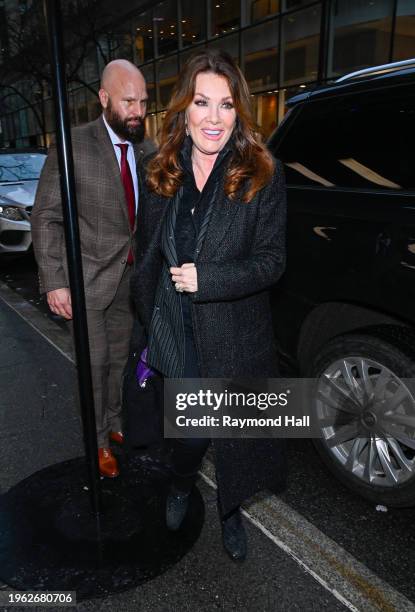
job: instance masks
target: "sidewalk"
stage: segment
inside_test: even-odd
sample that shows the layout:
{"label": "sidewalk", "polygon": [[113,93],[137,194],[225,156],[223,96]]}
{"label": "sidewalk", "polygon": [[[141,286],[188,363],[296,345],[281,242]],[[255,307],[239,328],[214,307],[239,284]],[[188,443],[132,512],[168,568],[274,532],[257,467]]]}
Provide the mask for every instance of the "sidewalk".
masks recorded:
{"label": "sidewalk", "polygon": [[[206,506],[206,522],[199,541],[186,557],[170,571],[134,590],[111,596],[105,600],[94,600],[78,604],[77,610],[113,610],[153,612],[185,610],[236,610],[240,611],[309,610],[325,609],[333,611],[345,609],[335,598],[253,526],[247,525],[250,549],[246,564],[238,565],[229,560],[222,548],[219,525],[216,513],[216,492],[201,480],[200,487]],[[4,492],[24,478],[45,467],[83,454],[80,426],[75,403],[76,383],[74,368],[70,361],[0,299],[0,430],[1,452],[0,493]]]}

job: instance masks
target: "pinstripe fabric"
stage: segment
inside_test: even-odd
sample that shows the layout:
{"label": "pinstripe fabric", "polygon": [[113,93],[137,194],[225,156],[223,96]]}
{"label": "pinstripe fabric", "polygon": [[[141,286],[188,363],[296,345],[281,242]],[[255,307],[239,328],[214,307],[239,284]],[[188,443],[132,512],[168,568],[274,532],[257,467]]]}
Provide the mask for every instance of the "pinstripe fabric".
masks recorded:
{"label": "pinstripe fabric", "polygon": [[180,295],[176,291],[170,275],[169,268],[178,264],[174,235],[174,231],[180,199],[183,193],[182,187],[178,192],[171,206],[168,211],[162,227],[161,240],[161,250],[165,259],[155,298],[155,304],[149,330],[149,336],[150,340],[148,350],[147,361],[153,367],[169,377],[180,377],[183,371],[184,363],[184,330]]}
{"label": "pinstripe fabric", "polygon": [[202,222],[197,239],[196,243],[195,256],[195,262],[196,262],[206,236],[207,231],[211,217],[213,209],[213,205],[216,200],[216,198],[219,186],[219,181],[215,184],[215,188],[211,198],[210,203]]}
{"label": "pinstripe fabric", "polygon": [[170,267],[173,266],[178,266],[178,262],[175,242],[174,231],[179,205],[183,192],[183,188],[180,188],[174,199],[173,204],[169,209],[163,227],[161,239],[161,249]]}

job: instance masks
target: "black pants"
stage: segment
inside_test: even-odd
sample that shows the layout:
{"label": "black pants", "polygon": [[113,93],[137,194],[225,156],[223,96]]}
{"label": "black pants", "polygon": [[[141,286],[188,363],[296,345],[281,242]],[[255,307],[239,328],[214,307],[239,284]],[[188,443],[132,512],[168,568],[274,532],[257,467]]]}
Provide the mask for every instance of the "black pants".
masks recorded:
{"label": "black pants", "polygon": [[[197,477],[203,458],[210,443],[210,438],[178,438],[171,440],[171,459],[173,478],[173,484],[176,489],[187,492],[190,491]],[[200,378],[200,374],[197,362],[197,353],[192,334],[186,334],[185,341],[185,357],[184,378]],[[219,513],[222,521],[226,519],[239,510],[239,505],[224,514],[220,511],[220,505],[218,504]]]}
{"label": "black pants", "polygon": [[[184,491],[190,490],[193,485],[205,454],[210,442],[210,438],[180,438],[171,440],[171,459],[174,485],[179,489]],[[187,332],[185,338],[185,355],[184,378],[200,378],[200,374],[197,362],[197,355],[193,337],[191,333]]]}

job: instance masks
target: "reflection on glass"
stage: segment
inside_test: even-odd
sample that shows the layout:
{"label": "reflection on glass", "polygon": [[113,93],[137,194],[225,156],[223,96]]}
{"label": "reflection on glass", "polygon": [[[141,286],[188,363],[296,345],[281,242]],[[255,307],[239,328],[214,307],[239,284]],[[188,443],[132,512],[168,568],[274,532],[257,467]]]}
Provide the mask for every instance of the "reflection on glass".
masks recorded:
{"label": "reflection on glass", "polygon": [[274,20],[244,31],[242,36],[245,67],[244,73],[248,83],[252,91],[273,87],[277,88],[278,72],[278,21]]}
{"label": "reflection on glass", "polygon": [[113,59],[120,58],[132,61],[134,55],[133,44],[133,39],[129,25],[125,24],[117,27],[110,35],[111,56]]}
{"label": "reflection on glass", "polygon": [[278,12],[280,3],[279,0],[244,0],[247,19],[249,23],[254,23],[263,19]]}
{"label": "reflection on glass", "polygon": [[263,137],[266,138],[270,135],[277,125],[278,108],[277,95],[275,94],[270,94],[256,95],[251,97],[253,111],[257,126],[258,126]]}
{"label": "reflection on glass", "polygon": [[203,49],[203,47],[199,47],[196,49],[188,49],[188,50],[181,53],[180,52],[179,59],[179,63],[180,69],[182,68],[189,59],[201,50]]}
{"label": "reflection on glass", "polygon": [[146,81],[147,85],[148,100],[147,105],[147,113],[155,112],[156,108],[155,80],[154,75],[154,64],[153,63],[141,67],[140,69]]}
{"label": "reflection on glass", "polygon": [[284,161],[291,164],[287,172],[287,180],[294,184],[308,185],[315,184],[315,179],[309,173],[298,171],[304,168],[335,185],[352,189],[413,190],[415,184],[414,161],[415,118],[414,105],[415,95],[412,87],[404,86],[387,91],[364,91],[355,96],[345,96],[334,99],[320,100],[318,104],[305,105],[291,129],[290,138],[283,141],[279,153]]}
{"label": "reflection on glass", "polygon": [[158,55],[163,55],[176,50],[178,45],[178,38],[177,11],[176,2],[172,0],[168,0],[160,4],[155,8],[153,21],[154,25],[154,31],[157,42],[157,51]]}
{"label": "reflection on glass", "polygon": [[238,36],[237,34],[229,36],[216,40],[211,41],[208,46],[211,48],[217,48],[227,52],[238,62],[239,55],[238,40]]}
{"label": "reflection on glass", "polygon": [[140,15],[133,21],[134,43],[134,49],[135,63],[140,64],[154,58],[153,33],[152,11],[148,11]]}
{"label": "reflection on glass", "polygon": [[282,0],[282,10],[291,10],[303,7],[308,4],[310,4],[312,0]]}
{"label": "reflection on glass", "polygon": [[85,58],[82,68],[83,78],[87,83],[91,83],[99,79],[100,75],[98,63],[97,53],[95,49],[89,53]]}
{"label": "reflection on glass", "polygon": [[211,18],[211,36],[218,36],[236,30],[240,24],[240,0],[210,0]]}
{"label": "reflection on glass", "polygon": [[146,138],[150,138],[153,142],[157,142],[158,129],[157,124],[157,116],[155,113],[151,113],[147,115],[145,124],[146,130]]}
{"label": "reflection on glass", "polygon": [[365,165],[352,158],[346,159],[340,159],[339,162],[366,180],[377,185],[390,189],[401,189],[400,185],[390,180],[371,169]]}
{"label": "reflection on glass", "polygon": [[26,181],[38,179],[46,158],[46,156],[42,154],[32,154],[28,153],[8,154],[6,153],[1,155],[0,170],[0,181],[5,182]]}
{"label": "reflection on glass", "polygon": [[157,70],[157,78],[158,100],[158,108],[165,108],[170,101],[172,90],[177,78],[177,56],[159,61],[156,66]]}
{"label": "reflection on glass", "polygon": [[294,162],[290,163],[286,163],[286,166],[296,171],[308,179],[322,185],[326,187],[334,187],[335,185],[318,174],[314,172],[308,168],[304,165],[298,162]]}
{"label": "reflection on glass", "polygon": [[393,60],[402,60],[415,57],[415,4],[414,0],[398,0],[397,14],[396,19],[393,52]]}
{"label": "reflection on glass", "polygon": [[334,76],[346,73],[360,68],[387,63],[389,59],[393,6],[393,0],[372,0],[368,2],[351,2],[347,0],[338,0],[332,4],[331,27],[331,37],[328,54],[328,75]]}
{"label": "reflection on glass", "polygon": [[181,34],[182,46],[186,47],[206,39],[206,20],[205,3],[201,2],[197,3],[193,0],[181,0]]}
{"label": "reflection on glass", "polygon": [[321,10],[320,4],[298,12],[287,15],[283,18],[282,31],[282,49],[283,57],[281,81],[287,85],[303,80],[315,80],[317,77]]}

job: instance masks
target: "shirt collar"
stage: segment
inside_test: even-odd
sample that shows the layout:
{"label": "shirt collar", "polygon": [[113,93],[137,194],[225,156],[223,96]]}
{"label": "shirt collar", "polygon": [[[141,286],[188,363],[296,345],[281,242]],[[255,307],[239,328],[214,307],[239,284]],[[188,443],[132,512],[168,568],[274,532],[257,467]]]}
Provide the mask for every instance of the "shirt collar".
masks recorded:
{"label": "shirt collar", "polygon": [[112,143],[115,147],[115,145],[124,143],[133,146],[132,142],[128,141],[123,141],[114,131],[108,123],[104,115],[105,114],[102,115],[103,121],[107,130]]}

